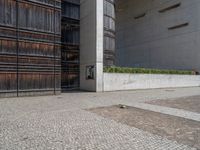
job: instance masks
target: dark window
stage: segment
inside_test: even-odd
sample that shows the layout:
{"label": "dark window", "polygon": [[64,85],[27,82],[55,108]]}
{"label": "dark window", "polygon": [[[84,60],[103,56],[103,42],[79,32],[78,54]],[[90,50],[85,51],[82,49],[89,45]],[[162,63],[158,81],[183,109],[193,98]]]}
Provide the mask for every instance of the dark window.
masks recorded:
{"label": "dark window", "polygon": [[171,6],[164,8],[158,11],[161,13],[163,13],[170,10],[177,8],[181,6],[181,3],[176,3],[178,4],[175,4]]}

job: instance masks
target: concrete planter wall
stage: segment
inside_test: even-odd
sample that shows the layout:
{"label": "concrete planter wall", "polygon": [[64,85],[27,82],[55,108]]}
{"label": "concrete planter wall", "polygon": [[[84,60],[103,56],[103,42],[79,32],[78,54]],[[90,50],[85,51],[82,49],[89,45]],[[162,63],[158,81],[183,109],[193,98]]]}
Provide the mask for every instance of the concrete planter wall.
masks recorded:
{"label": "concrete planter wall", "polygon": [[192,75],[172,75],[144,74],[135,74],[115,73],[104,73],[103,78],[104,78],[103,89],[105,91],[117,91],[124,90],[143,89],[163,88],[187,87],[191,87],[200,86],[200,76]]}

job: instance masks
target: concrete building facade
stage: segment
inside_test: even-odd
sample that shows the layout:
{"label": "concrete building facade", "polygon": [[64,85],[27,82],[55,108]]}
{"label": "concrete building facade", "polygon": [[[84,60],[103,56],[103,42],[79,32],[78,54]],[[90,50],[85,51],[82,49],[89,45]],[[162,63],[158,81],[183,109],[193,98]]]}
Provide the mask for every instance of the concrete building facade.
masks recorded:
{"label": "concrete building facade", "polygon": [[[115,7],[114,23],[115,25],[114,36],[116,40],[116,48],[114,52],[115,60],[113,64],[117,66],[128,67],[135,67],[152,68],[165,69],[188,70],[200,71],[200,59],[199,24],[198,12],[200,9],[200,4],[198,0],[190,0],[192,1],[183,0],[179,1],[175,0],[159,1],[161,0],[116,0],[114,5]],[[104,16],[107,8],[105,2],[101,0],[96,0],[92,10],[96,12],[96,25],[93,21],[93,25],[96,26],[96,44],[89,50],[96,49],[96,66],[96,82],[92,83],[96,86],[96,91],[101,91],[104,84],[104,81],[102,75],[103,66],[110,66],[104,62],[106,57],[105,50],[102,46],[102,35],[105,34],[105,29],[103,32],[103,22],[102,9],[104,9]],[[81,84],[85,90],[86,89],[91,90],[91,81],[86,80],[84,67],[82,67]],[[86,7],[91,7],[91,2],[88,0],[81,0],[81,6],[89,5]],[[88,50],[81,49],[82,52],[88,52],[87,59],[91,58],[90,52]],[[84,10],[88,12],[87,17],[91,12],[81,7],[82,13]],[[93,40],[92,36],[88,41]],[[81,37],[81,41],[84,40],[86,39]],[[81,35],[86,36],[86,32]],[[87,84],[90,88],[85,87]],[[109,0],[106,2],[114,2]],[[80,28],[84,28],[83,24]],[[101,42],[100,46],[98,42]],[[102,60],[102,54],[104,58]],[[105,17],[104,22],[105,24]]]}
{"label": "concrete building facade", "polygon": [[[0,40],[11,39],[11,36],[6,36],[12,27],[15,35],[14,42],[19,43],[22,39],[18,36],[22,30],[28,32],[32,31],[33,39],[23,39],[27,42],[31,42],[36,44],[53,45],[43,49],[34,50],[29,55],[38,60],[42,60],[38,58],[41,53],[43,60],[28,65],[31,73],[34,64],[38,70],[34,70],[36,75],[24,76],[20,79],[20,72],[24,65],[31,62],[23,62],[19,63],[21,57],[19,44],[12,48],[17,53],[12,53],[14,71],[12,66],[5,68],[5,61],[11,61],[10,54],[6,53],[2,49],[6,42],[0,42],[1,46],[0,63],[0,93],[15,93],[17,95],[26,91],[27,95],[36,91],[46,91],[46,93],[58,93],[62,90],[77,89],[99,92],[104,91],[105,84],[103,68],[109,66],[136,67],[184,70],[191,70],[200,71],[200,41],[200,31],[199,33],[200,23],[199,15],[200,8],[200,4],[199,0],[112,0],[30,0],[0,0],[0,18],[8,17],[8,20],[0,21],[0,27],[6,29],[6,32],[0,32]],[[45,23],[41,22],[37,23],[42,26],[34,25],[33,21],[27,22],[30,15],[40,7],[42,11],[37,11],[37,14],[41,13],[44,19],[46,15],[51,17]],[[45,38],[52,36],[51,40],[45,42],[42,38],[39,42],[36,34],[48,34]],[[22,4],[28,3],[29,7],[23,12],[18,7]],[[28,82],[30,86],[26,86],[20,92],[20,86],[23,79],[24,84]],[[32,13],[28,13],[28,16],[18,18],[18,13],[26,14],[31,9]],[[50,75],[48,81],[45,80],[45,75],[47,71]],[[24,22],[25,28],[21,29],[19,22]],[[47,54],[52,49],[52,56]],[[6,55],[10,59],[3,59]],[[10,78],[5,76],[10,73]],[[43,8],[46,12],[42,14]],[[48,28],[44,28],[46,23]],[[47,52],[42,53],[45,49]],[[51,12],[49,16],[47,12]],[[41,84],[44,81],[47,83]]]}
{"label": "concrete building facade", "polygon": [[117,26],[116,57],[116,65],[122,66],[137,67],[153,68],[168,69],[177,69],[196,70],[200,71],[200,41],[199,43],[200,33],[199,31],[200,27],[200,21],[198,13],[200,10],[200,1],[196,0],[161,0],[130,0],[122,1],[124,0],[120,0],[116,3],[117,11]]}

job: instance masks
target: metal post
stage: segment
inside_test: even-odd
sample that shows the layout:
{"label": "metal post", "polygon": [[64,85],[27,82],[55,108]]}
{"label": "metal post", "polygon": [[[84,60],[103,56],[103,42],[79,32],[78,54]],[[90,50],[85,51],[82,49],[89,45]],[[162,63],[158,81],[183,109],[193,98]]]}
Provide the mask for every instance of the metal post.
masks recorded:
{"label": "metal post", "polygon": [[55,24],[56,26],[55,21],[56,23],[55,11],[56,13],[55,9],[56,5],[56,1],[54,0],[54,93],[56,96],[56,76],[55,63],[55,58],[56,60],[55,53],[56,55],[55,49],[56,51],[55,46],[55,42],[56,38],[55,40],[56,29]]}
{"label": "metal post", "polygon": [[20,1],[16,0],[16,48],[17,62],[17,98],[19,95],[19,2]]}

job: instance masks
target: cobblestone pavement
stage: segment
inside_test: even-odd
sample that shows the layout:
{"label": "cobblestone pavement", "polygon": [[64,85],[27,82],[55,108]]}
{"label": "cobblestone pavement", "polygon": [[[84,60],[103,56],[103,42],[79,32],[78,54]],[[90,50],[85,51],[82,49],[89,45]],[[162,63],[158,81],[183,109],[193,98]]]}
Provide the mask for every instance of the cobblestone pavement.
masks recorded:
{"label": "cobblestone pavement", "polygon": [[87,110],[94,113],[95,113],[103,117],[111,119],[116,121],[117,122],[140,129],[144,131],[164,137],[165,137],[170,140],[174,140],[182,144],[188,145],[195,148],[200,149],[200,122],[194,121],[190,119],[186,119],[181,117],[177,117],[172,115],[167,115],[165,114],[138,108],[127,106],[121,107],[121,104],[120,106],[114,105],[115,106],[101,107],[89,109]]}
{"label": "cobblestone pavement", "polygon": [[173,98],[185,96],[191,96],[200,94],[200,88],[185,88],[183,89],[173,89],[173,91],[164,89],[152,90],[145,90],[121,92],[99,93],[67,93],[57,96],[45,96],[39,97],[0,99],[0,149],[18,150],[25,149],[42,149],[90,150],[134,150],[152,150],[156,149],[165,150],[189,150],[193,148],[166,139],[126,125],[118,123],[112,120],[101,117],[93,113],[88,112],[82,109],[126,103],[128,104],[149,101],[159,99]]}

